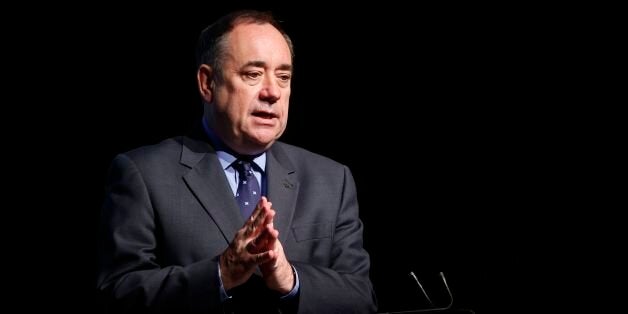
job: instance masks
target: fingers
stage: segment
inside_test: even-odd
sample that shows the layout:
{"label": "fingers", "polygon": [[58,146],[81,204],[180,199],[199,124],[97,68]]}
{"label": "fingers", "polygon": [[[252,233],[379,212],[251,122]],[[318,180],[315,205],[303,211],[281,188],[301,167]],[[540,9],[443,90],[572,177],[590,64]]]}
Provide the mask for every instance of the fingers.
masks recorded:
{"label": "fingers", "polygon": [[[273,259],[271,263],[267,263],[263,265],[261,265],[262,272],[274,271],[278,266],[279,264],[284,262],[285,260],[285,264],[289,264],[283,250],[283,248],[281,243],[277,238],[273,243],[273,247],[272,249],[274,253],[275,258]],[[277,233],[277,237],[278,239],[278,231]]]}
{"label": "fingers", "polygon": [[255,209],[249,218],[250,221],[255,221],[259,216],[266,209],[272,209],[272,203],[268,201],[266,197],[262,196]]}
{"label": "fingers", "polygon": [[278,240],[279,232],[273,228],[272,224],[267,224],[264,229],[260,232],[258,236],[254,238],[250,243],[249,241],[248,248],[249,252],[254,253],[258,253],[270,250],[274,250],[275,246],[275,242]]}
{"label": "fingers", "polygon": [[272,224],[275,212],[272,208],[272,203],[267,201],[266,197],[262,197],[258,203],[255,210],[247,221],[244,226],[245,230],[245,237],[250,238],[258,236],[262,231],[263,226],[270,224]]}
{"label": "fingers", "polygon": [[260,269],[264,280],[268,288],[277,291],[282,294],[286,294],[294,288],[295,278],[292,268],[285,255],[280,241],[276,241],[276,248],[271,252],[274,252],[274,258],[269,260],[267,262],[260,265]]}
{"label": "fingers", "polygon": [[250,240],[251,239],[259,236],[268,226],[273,227],[273,223],[272,222],[276,211],[268,209],[264,211],[259,215],[252,221],[248,221],[244,226],[245,232],[245,237]]}
{"label": "fingers", "polygon": [[274,244],[278,238],[278,231],[274,229],[273,221],[275,212],[272,208],[272,203],[268,201],[266,197],[262,197],[256,207],[250,218],[246,221],[243,227],[237,233],[230,246],[232,251],[236,252],[237,260],[244,264],[257,263],[257,259],[252,259],[249,255],[260,254],[274,249]]}
{"label": "fingers", "polygon": [[259,265],[262,264],[267,263],[273,260],[275,260],[277,255],[275,251],[271,250],[261,253],[253,255],[255,260],[255,264]]}

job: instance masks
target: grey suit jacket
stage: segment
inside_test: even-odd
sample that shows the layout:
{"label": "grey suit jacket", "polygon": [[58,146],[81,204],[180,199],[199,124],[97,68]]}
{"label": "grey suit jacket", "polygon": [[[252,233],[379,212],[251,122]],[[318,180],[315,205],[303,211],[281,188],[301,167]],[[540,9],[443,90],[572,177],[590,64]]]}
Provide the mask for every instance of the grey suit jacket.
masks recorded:
{"label": "grey suit jacket", "polygon": [[259,274],[254,274],[247,283],[228,292],[234,297],[226,302],[220,301],[217,261],[244,222],[214,150],[201,134],[169,139],[156,145],[144,147],[119,155],[112,162],[102,214],[101,245],[98,286],[112,312],[164,312],[187,313],[240,312],[271,313],[284,312],[315,313],[367,313],[376,311],[376,301],[369,277],[369,256],[363,248],[362,237],[363,227],[359,217],[354,181],[348,168],[327,158],[281,142],[276,142],[267,153],[268,197],[276,211],[274,222],[287,257],[298,272],[300,283],[299,296],[289,301],[282,300],[264,285]]}

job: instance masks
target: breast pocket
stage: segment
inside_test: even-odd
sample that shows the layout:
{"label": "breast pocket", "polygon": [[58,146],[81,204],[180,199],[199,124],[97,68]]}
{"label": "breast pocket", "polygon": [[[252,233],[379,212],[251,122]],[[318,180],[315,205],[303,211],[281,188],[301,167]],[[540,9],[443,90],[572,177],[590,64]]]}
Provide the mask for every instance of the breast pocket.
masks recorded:
{"label": "breast pocket", "polygon": [[310,224],[294,226],[293,225],[292,230],[293,234],[296,241],[299,242],[310,240],[329,238],[332,236],[332,227],[331,223],[317,223],[315,224]]}

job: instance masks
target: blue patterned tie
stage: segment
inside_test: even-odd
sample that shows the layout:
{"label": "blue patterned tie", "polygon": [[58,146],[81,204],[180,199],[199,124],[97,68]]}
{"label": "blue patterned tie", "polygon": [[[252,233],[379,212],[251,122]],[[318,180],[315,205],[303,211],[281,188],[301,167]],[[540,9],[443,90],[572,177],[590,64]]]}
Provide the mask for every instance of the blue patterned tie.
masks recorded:
{"label": "blue patterned tie", "polygon": [[249,161],[237,159],[232,165],[238,172],[239,176],[239,180],[236,195],[236,199],[240,207],[241,213],[244,218],[247,220],[255,208],[261,197],[260,186],[254,174]]}

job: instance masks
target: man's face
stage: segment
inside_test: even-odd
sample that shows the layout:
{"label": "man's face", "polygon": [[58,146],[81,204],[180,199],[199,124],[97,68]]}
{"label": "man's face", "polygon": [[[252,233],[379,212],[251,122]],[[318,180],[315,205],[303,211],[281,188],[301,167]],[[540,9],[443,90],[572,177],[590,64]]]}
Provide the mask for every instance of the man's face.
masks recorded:
{"label": "man's face", "polygon": [[214,125],[218,134],[232,149],[244,154],[256,154],[269,148],[284,131],[287,123],[292,69],[292,58],[287,42],[279,31],[269,24],[239,24],[227,37],[226,48],[222,64],[222,72],[213,74],[221,76],[214,79],[213,102],[210,106],[215,120]]}

